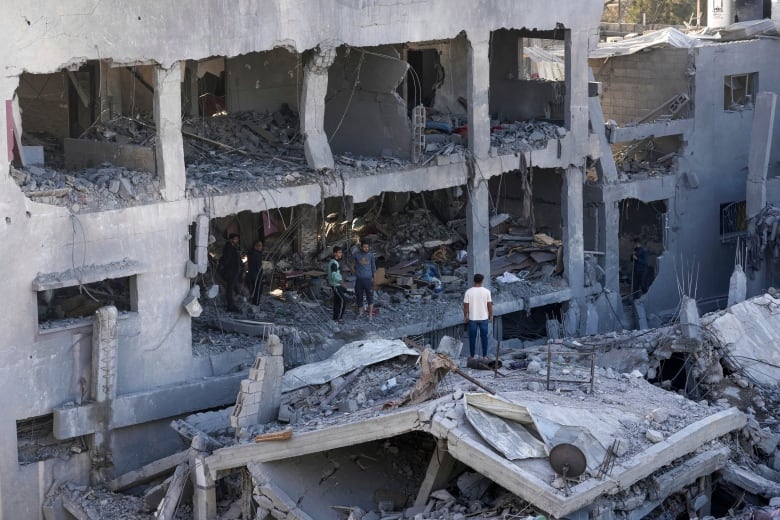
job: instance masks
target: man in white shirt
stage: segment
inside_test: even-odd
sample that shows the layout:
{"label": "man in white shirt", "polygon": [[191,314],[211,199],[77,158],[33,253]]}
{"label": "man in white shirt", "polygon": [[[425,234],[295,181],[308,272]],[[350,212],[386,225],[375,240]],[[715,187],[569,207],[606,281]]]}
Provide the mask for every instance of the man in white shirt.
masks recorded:
{"label": "man in white shirt", "polygon": [[487,357],[489,324],[493,318],[493,305],[490,291],[482,285],[485,277],[481,274],[475,274],[473,278],[474,286],[465,292],[463,303],[464,323],[468,323],[470,358],[475,357],[477,330],[480,334],[483,357]]}

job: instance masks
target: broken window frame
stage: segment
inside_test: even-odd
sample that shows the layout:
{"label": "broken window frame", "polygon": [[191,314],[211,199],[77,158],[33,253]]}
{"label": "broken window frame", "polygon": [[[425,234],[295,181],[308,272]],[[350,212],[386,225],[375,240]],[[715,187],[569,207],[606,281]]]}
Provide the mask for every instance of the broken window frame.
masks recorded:
{"label": "broken window frame", "polygon": [[[124,313],[136,313],[138,309],[138,298],[137,275],[146,271],[146,266],[139,262],[127,259],[119,263],[94,266],[87,266],[70,270],[63,273],[39,273],[32,283],[32,288],[35,292],[36,304],[36,318],[38,334],[45,334],[84,326],[92,323],[92,316],[86,316],[57,320],[41,320],[38,311],[38,295],[43,292],[78,287],[86,290],[88,297],[90,292],[84,287],[94,283],[100,283],[105,281],[127,279],[129,296],[129,303],[126,308],[117,309]],[[45,328],[40,327],[42,323],[53,325]],[[57,325],[58,321],[63,323]]]}
{"label": "broken window frame", "polygon": [[[753,101],[758,90],[758,72],[750,72],[724,76],[724,111],[749,110],[753,108]],[[735,99],[735,92],[741,92],[737,99]],[[735,85],[735,82],[744,83]]]}
{"label": "broken window frame", "polygon": [[[20,467],[59,457],[64,453],[69,454],[73,452],[79,453],[88,449],[81,438],[57,439],[54,435],[54,417],[53,413],[16,420],[17,460]],[[28,450],[34,453],[29,460],[22,460],[21,454]]]}
{"label": "broken window frame", "polygon": [[550,79],[542,77],[537,66],[537,72],[533,74],[534,63],[531,57],[527,57],[524,49],[537,47],[554,55],[554,51],[549,50],[559,44],[549,44],[545,47],[544,42],[558,42],[565,52],[564,40],[549,38],[542,38],[530,36],[520,35],[517,40],[517,77],[519,80],[532,81],[548,81],[558,83],[563,86],[566,80],[565,65],[565,57],[561,58],[560,71],[549,71],[554,75],[560,72],[561,78]]}
{"label": "broken window frame", "polygon": [[722,243],[731,242],[743,237],[747,236],[747,211],[746,200],[724,203],[720,205],[720,237]]}

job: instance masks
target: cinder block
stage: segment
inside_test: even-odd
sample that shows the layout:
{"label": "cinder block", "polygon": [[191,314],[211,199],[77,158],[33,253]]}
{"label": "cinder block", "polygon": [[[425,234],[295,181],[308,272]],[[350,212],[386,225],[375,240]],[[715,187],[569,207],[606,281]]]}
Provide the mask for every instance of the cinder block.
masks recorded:
{"label": "cinder block", "polygon": [[256,418],[254,417],[244,416],[237,418],[237,425],[233,428],[245,428],[257,424]]}
{"label": "cinder block", "polygon": [[262,392],[263,388],[263,381],[254,381],[249,379],[245,379],[241,381],[240,388],[241,392],[248,393]]}
{"label": "cinder block", "polygon": [[256,418],[260,408],[260,403],[255,403],[247,404],[245,403],[243,407],[239,416],[242,417],[246,417],[248,416]]}

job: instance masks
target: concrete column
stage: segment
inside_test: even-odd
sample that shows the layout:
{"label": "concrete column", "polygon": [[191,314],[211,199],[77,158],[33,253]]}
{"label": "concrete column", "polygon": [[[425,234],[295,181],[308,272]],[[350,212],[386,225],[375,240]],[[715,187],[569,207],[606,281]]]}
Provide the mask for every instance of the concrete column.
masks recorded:
{"label": "concrete column", "polygon": [[780,23],[780,0],[771,0],[771,18],[775,23]]}
{"label": "concrete column", "polygon": [[455,466],[456,460],[450,455],[446,445],[446,441],[439,439],[430,461],[423,481],[418,492],[414,505],[416,507],[421,507],[425,506],[429,499],[431,492],[443,488],[450,477]]}
{"label": "concrete column", "polygon": [[96,404],[95,408],[96,416],[92,418],[97,422],[97,429],[91,440],[90,453],[92,461],[91,479],[94,485],[112,478],[113,464],[111,450],[111,432],[110,428],[112,403],[117,393],[117,366],[118,344],[117,324],[118,312],[115,306],[106,306],[98,309],[95,314],[95,320],[93,328],[91,394]]}
{"label": "concrete column", "polygon": [[467,234],[468,244],[467,248],[468,254],[468,283],[470,284],[475,273],[482,273],[485,277],[484,287],[490,288],[491,284],[490,273],[489,226],[489,212],[490,204],[487,179],[475,179],[473,175],[474,161],[468,161],[468,166],[470,170],[469,179],[469,194],[466,211]]}
{"label": "concrete column", "polygon": [[181,80],[182,76],[180,63],[176,63],[169,70],[158,66],[154,69],[154,117],[157,130],[157,141],[155,147],[158,175],[161,180],[161,196],[168,201],[179,200],[185,197],[186,178],[181,129]]}
{"label": "concrete column", "polygon": [[213,520],[217,518],[216,504],[217,504],[215,484],[208,471],[204,460],[207,453],[191,449],[189,455],[190,476],[193,487],[193,520]]}
{"label": "concrete column", "polygon": [[564,111],[564,117],[565,125],[576,145],[568,147],[569,157],[567,161],[572,164],[579,164],[583,159],[587,151],[589,113],[588,108],[588,83],[589,71],[587,58],[588,58],[589,35],[586,29],[571,29],[565,31],[565,73],[566,95]]}
{"label": "concrete column", "polygon": [[747,217],[752,218],[762,210],[766,204],[766,185],[767,171],[772,143],[777,95],[771,92],[760,92],[757,96],[754,113],[748,159],[748,176],[746,188],[746,195]]}
{"label": "concrete column", "polygon": [[489,62],[490,40],[490,33],[486,31],[469,35],[469,45],[467,72],[468,114],[468,141],[469,149],[475,159],[487,159],[490,149],[489,78],[490,71]]}
{"label": "concrete column", "polygon": [[318,243],[318,237],[320,225],[320,218],[316,207],[311,205],[304,204],[295,207],[296,216],[299,223],[296,232],[295,242],[297,251],[302,253],[307,256],[313,255],[317,253]]}
{"label": "concrete column", "polygon": [[0,202],[6,198],[3,196],[5,181],[7,180],[12,183],[14,182],[9,175],[9,168],[12,157],[14,142],[14,138],[11,132],[8,132],[8,126],[13,122],[12,111],[12,100],[19,81],[15,78],[0,78]]}
{"label": "concrete column", "polygon": [[562,191],[563,252],[564,262],[564,273],[568,281],[574,299],[580,299],[584,293],[584,250],[583,227],[583,191],[584,173],[582,169],[577,167],[565,168]]}
{"label": "concrete column", "polygon": [[604,271],[604,285],[607,290],[619,294],[619,206],[618,202],[612,201],[607,201],[599,205],[599,217],[598,250],[606,253],[598,259]]}
{"label": "concrete column", "polygon": [[328,84],[328,70],[336,56],[335,48],[322,48],[315,53],[311,60],[305,65],[300,105],[300,117],[301,131],[305,137],[304,146],[305,155],[308,165],[315,170],[334,169],[334,158],[324,128],[325,100]]}
{"label": "concrete column", "polygon": [[186,113],[189,115],[194,117],[199,115],[199,90],[197,73],[198,69],[198,63],[194,60],[186,60],[186,68],[187,74],[185,74],[185,80],[188,81],[188,89],[190,93],[189,103],[186,107]]}
{"label": "concrete column", "polygon": [[195,255],[195,262],[197,266],[197,272],[201,274],[205,274],[208,267],[208,249],[209,227],[209,220],[208,216],[204,214],[199,214],[196,219]]}

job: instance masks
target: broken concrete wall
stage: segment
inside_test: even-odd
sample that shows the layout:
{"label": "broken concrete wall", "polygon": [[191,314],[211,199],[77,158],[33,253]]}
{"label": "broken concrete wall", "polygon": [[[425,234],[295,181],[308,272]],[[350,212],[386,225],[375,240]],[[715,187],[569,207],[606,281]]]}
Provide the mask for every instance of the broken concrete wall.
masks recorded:
{"label": "broken concrete wall", "polygon": [[303,75],[301,67],[301,61],[297,55],[283,48],[277,48],[270,51],[251,53],[227,59],[225,63],[226,73],[226,96],[227,108],[229,112],[252,110],[271,113],[279,109],[283,104],[287,104],[292,110],[297,110]]}
{"label": "broken concrete wall", "polygon": [[[15,438],[15,420],[49,413],[78,396],[72,380],[84,366],[74,362],[74,333],[90,333],[79,326],[46,333],[39,332],[36,321],[36,295],[30,283],[40,273],[60,273],[77,266],[135,259],[147,265],[137,276],[138,309],[118,322],[118,415],[128,420],[114,432],[115,466],[119,469],[147,459],[153,450],[171,448],[166,442],[148,443],[160,436],[160,420],[147,415],[154,410],[170,418],[208,401],[202,394],[196,395],[189,389],[209,390],[208,382],[201,379],[206,364],[192,360],[190,321],[180,304],[190,287],[183,270],[189,257],[189,225],[207,206],[210,219],[238,212],[318,203],[323,195],[340,196],[342,190],[314,184],[290,187],[259,196],[256,191],[210,196],[208,200],[180,200],[74,215],[67,208],[30,202],[9,175],[6,121],[0,124],[0,209],[4,243],[24,246],[3,248],[0,263],[11,267],[0,281],[0,289],[10,303],[1,315],[0,389],[7,403],[0,424],[0,516],[12,518],[38,517],[38,499],[46,493],[54,477],[34,465],[18,468]],[[23,72],[49,74],[87,60],[110,59],[114,64],[159,63],[168,71],[182,61],[267,51],[281,44],[291,44],[300,52],[315,48],[322,40],[345,42],[354,47],[372,47],[411,41],[445,40],[462,31],[481,34],[507,24],[552,27],[557,23],[591,29],[597,26],[602,4],[596,0],[561,0],[556,10],[541,2],[506,0],[495,2],[490,10],[466,0],[431,0],[427,2],[371,2],[370,8],[359,9],[350,3],[303,3],[286,0],[239,2],[233,10],[206,0],[189,0],[177,3],[142,1],[131,9],[111,3],[77,0],[66,5],[52,0],[43,0],[18,7],[17,16],[1,18],[0,28],[7,44],[1,57],[0,100],[11,100]],[[430,176],[404,176],[402,172],[347,180],[345,188],[358,202],[398,186],[419,191],[464,185],[464,168],[461,164],[432,168]],[[123,70],[123,109],[125,113],[152,112],[151,93]],[[345,126],[360,129],[359,140],[365,139],[365,128],[382,128],[388,119],[399,126],[407,114],[395,100],[383,117]],[[90,408],[67,425],[79,435],[90,433],[80,420],[89,421]],[[165,83],[166,101],[176,97],[176,80]],[[356,92],[358,106],[368,106],[369,91]],[[136,69],[152,84],[151,64]],[[382,86],[383,98],[388,100],[396,85]],[[165,385],[188,389],[186,394],[173,394]],[[175,171],[164,175],[184,175],[179,161]],[[390,75],[385,69],[375,77],[383,81]],[[399,136],[403,131],[391,126],[388,130]],[[125,403],[135,395],[137,407]]]}
{"label": "broken concrete wall", "polygon": [[[333,510],[331,506],[357,506],[366,511],[377,509],[378,502],[391,502],[390,510],[402,510],[413,497],[422,477],[417,469],[423,466],[432,449],[432,439],[415,434],[389,439],[385,441],[367,443],[310,455],[296,457],[283,461],[254,464],[253,476],[259,472],[293,499],[301,509],[316,518],[324,520],[344,518],[340,512]],[[405,493],[399,490],[398,482],[406,482]],[[379,463],[388,460],[395,460],[393,464]]]}
{"label": "broken concrete wall", "polygon": [[391,45],[365,50],[340,48],[334,62],[329,71],[328,90],[324,125],[334,153],[350,153],[374,156],[388,154],[400,158],[409,159],[411,151],[411,134],[410,123],[406,113],[406,104],[396,92],[396,88],[405,76],[408,65],[400,59],[399,50]]}
{"label": "broken concrete wall", "polygon": [[[531,119],[563,119],[562,95],[564,91],[563,82],[521,80],[518,76],[518,68],[520,61],[518,54],[518,39],[522,38],[522,30],[500,30],[494,32],[491,43],[490,110],[491,117],[504,121],[519,121]],[[545,114],[545,109],[549,110],[549,116]]]}
{"label": "broken concrete wall", "polygon": [[[686,71],[695,72],[691,109],[696,122],[694,129],[682,144],[676,170],[678,175],[693,172],[699,179],[698,187],[672,179],[651,179],[627,184],[618,190],[622,195],[617,198],[637,198],[645,202],[667,199],[668,203],[665,254],[657,260],[655,280],[644,301],[652,324],[654,314],[672,312],[678,306],[677,279],[684,269],[695,268],[697,273],[698,299],[703,312],[711,311],[718,298],[725,300],[734,263],[735,243],[720,241],[720,205],[744,200],[752,117],[751,110],[733,111],[724,110],[724,76],[757,72],[760,79],[761,90],[780,87],[780,74],[772,62],[772,55],[778,51],[777,43],[763,40],[751,40],[725,44],[700,46],[691,50],[692,64],[688,65],[688,51],[684,49],[658,49],[625,57],[610,58],[597,72],[597,78],[604,82],[605,116],[625,122],[641,116],[654,106],[638,107],[633,100],[646,98],[645,89],[651,88],[649,78],[642,78],[640,74],[651,74],[642,63],[656,64],[653,69],[660,74],[666,59],[676,64],[666,76],[656,76],[656,85],[674,85],[655,101],[662,103],[686,83]],[[779,159],[774,145],[770,165]],[[616,105],[618,99],[630,106]]]}
{"label": "broken concrete wall", "polygon": [[689,60],[687,49],[671,48],[651,50],[626,56],[617,56],[604,60],[589,59],[594,72],[595,80],[603,83],[603,91],[601,99],[605,120],[613,119],[621,125],[640,118],[664,103],[677,93],[689,93],[689,78],[688,74]]}
{"label": "broken concrete wall", "polygon": [[676,282],[675,271],[680,271],[682,264],[696,264],[698,269],[698,300],[704,313],[711,310],[704,302],[727,294],[729,281],[734,263],[735,243],[722,243],[720,235],[720,205],[745,199],[748,154],[753,117],[751,111],[728,111],[723,108],[724,87],[723,82],[725,76],[750,72],[758,72],[761,87],[780,89],[780,74],[772,57],[778,50],[777,42],[754,40],[720,45],[705,46],[694,49],[696,70],[694,114],[696,126],[679,161],[679,172],[694,171],[700,179],[700,186],[695,189],[680,185],[668,211],[670,231],[668,249],[670,253],[659,260],[659,275],[663,275],[659,288],[653,287],[646,304],[650,314],[653,308],[673,308],[676,304],[675,286]]}
{"label": "broken concrete wall", "polygon": [[[460,35],[445,42],[427,45],[414,45],[413,50],[435,49],[438,55],[439,64],[444,76],[435,89],[433,109],[440,112],[453,115],[466,113],[466,108],[460,103],[458,99],[466,99],[468,94],[466,81],[467,73],[467,62],[469,42],[466,36]],[[415,87],[411,78],[407,76],[407,90],[412,91]]]}

